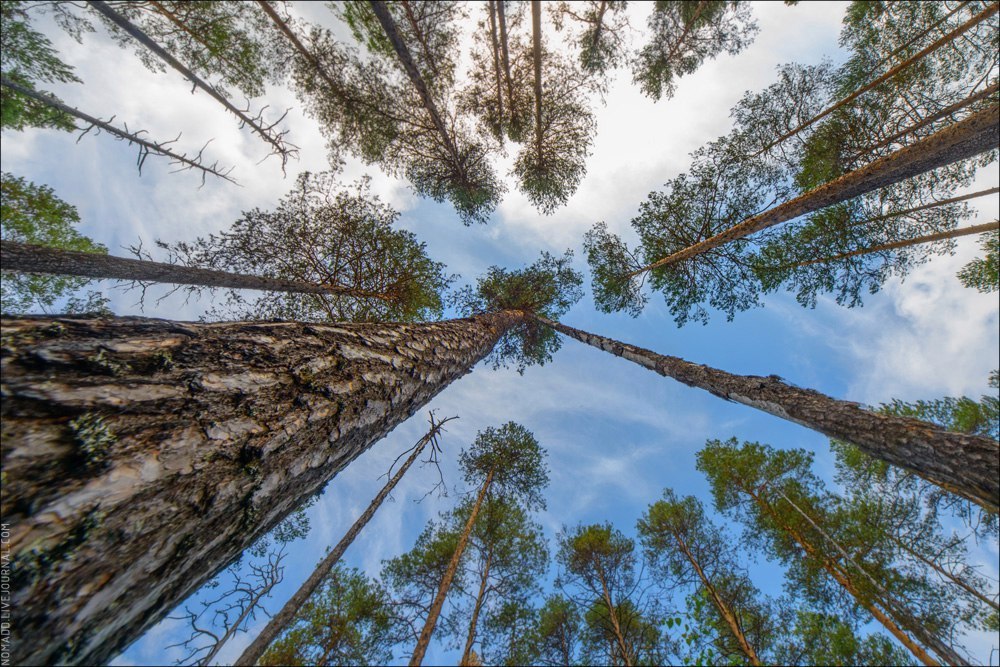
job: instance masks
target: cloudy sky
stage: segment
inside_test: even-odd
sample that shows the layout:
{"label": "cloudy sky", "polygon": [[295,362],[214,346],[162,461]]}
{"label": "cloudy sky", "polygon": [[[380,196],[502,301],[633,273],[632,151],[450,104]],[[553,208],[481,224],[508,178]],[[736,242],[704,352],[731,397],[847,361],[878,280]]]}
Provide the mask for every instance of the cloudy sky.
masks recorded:
{"label": "cloudy sky", "polygon": [[[518,373],[482,366],[444,391],[428,407],[441,416],[459,415],[444,437],[446,477],[454,488],[461,483],[453,458],[483,428],[514,420],[531,429],[547,451],[551,474],[547,510],[537,517],[552,539],[563,525],[609,520],[631,535],[637,518],[665,487],[707,498],[707,485],[694,468],[694,455],[707,439],[732,437],[815,451],[819,470],[828,475],[832,464],[825,438],[803,428],[689,388],[569,339],[551,364]],[[302,153],[284,177],[275,157],[261,162],[267,149],[203,94],[193,94],[179,75],[153,73],[101,33],[86,36],[82,45],[54,29],[46,31],[85,83],[53,89],[69,104],[167,139],[184,132],[177,144],[192,152],[211,139],[206,155],[234,169],[241,187],[187,173],[171,174],[165,161],[150,157],[139,177],[133,149],[104,135],[77,138],[54,132],[3,133],[2,169],[49,185],[81,211],[83,232],[121,256],[135,242],[188,240],[227,227],[244,209],[272,207],[302,171],[328,168],[324,139],[289,90],[274,87],[254,105],[289,112],[286,124]],[[826,299],[807,311],[786,294],[769,297],[766,308],[679,329],[656,295],[640,318],[596,313],[589,294],[563,318],[567,324],[737,373],[774,374],[833,396],[865,403],[987,393],[987,373],[1000,365],[997,298],[961,287],[954,273],[977,252],[977,243],[967,236],[953,256],[941,256],[866,300],[864,308],[847,310]],[[766,87],[779,63],[842,59],[837,40],[845,3],[808,2],[791,8],[773,1],[754,5],[761,30],[754,44],[739,56],[718,58],[682,80],[674,98],[656,103],[640,94],[626,71],[618,74],[597,114],[597,133],[584,182],[567,205],[549,217],[538,214],[508,179],[509,191],[489,225],[464,228],[450,207],[416,198],[404,182],[349,160],[343,181],[371,174],[375,190],[402,213],[400,224],[426,242],[430,256],[470,282],[491,263],[515,268],[534,261],[540,251],[576,250],[579,270],[583,232],[600,219],[628,240],[635,238],[628,224],[646,194],[687,168],[691,151],[731,129],[729,110],[745,90]],[[307,575],[319,554],[335,543],[380,487],[377,477],[426,430],[425,414],[417,414],[342,472],[310,511],[311,535],[291,547],[285,579],[269,606],[276,610]],[[381,561],[408,550],[425,522],[459,498],[459,488],[444,499],[416,503],[432,481],[431,470],[412,472],[348,552],[347,563],[377,575]],[[116,664],[163,664],[182,655],[165,647],[184,634],[183,621],[164,620],[130,648]],[[137,295],[104,286],[116,313],[196,320],[209,304],[172,297],[138,308]],[[780,569],[763,562],[752,566],[755,583],[767,592],[780,592]],[[428,654],[426,664],[455,663],[458,653],[439,641]],[[973,661],[988,661],[991,639],[978,635],[967,639]],[[997,218],[998,201],[978,199],[978,222]],[[650,5],[633,2],[629,9],[632,26],[642,29]],[[321,3],[294,9],[312,20],[330,21]],[[244,634],[227,645],[219,660],[232,660],[249,640]],[[978,554],[996,577],[997,547],[993,543]],[[975,190],[997,181],[997,170],[980,173]],[[497,170],[509,170],[510,157]]]}

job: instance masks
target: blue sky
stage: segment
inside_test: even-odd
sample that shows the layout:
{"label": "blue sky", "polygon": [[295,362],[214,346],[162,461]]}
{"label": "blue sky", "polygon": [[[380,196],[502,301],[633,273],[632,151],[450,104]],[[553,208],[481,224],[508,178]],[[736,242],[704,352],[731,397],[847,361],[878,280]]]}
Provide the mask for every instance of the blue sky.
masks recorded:
{"label": "blue sky", "polygon": [[[427,408],[442,416],[460,415],[444,436],[446,480],[453,486],[461,484],[454,457],[482,429],[514,419],[533,431],[549,454],[548,509],[537,517],[551,539],[562,526],[609,520],[630,535],[640,514],[667,487],[706,498],[707,484],[694,467],[694,455],[708,439],[732,437],[816,451],[818,471],[828,476],[832,465],[825,437],[741,405],[730,404],[569,339],[551,363],[519,374],[480,365],[338,475],[310,511],[310,536],[291,546],[285,578],[268,607],[276,610],[309,573],[318,557],[339,538],[383,483],[376,478],[425,431]],[[86,84],[53,89],[68,103],[105,118],[112,115],[161,139],[183,134],[179,143],[191,152],[213,138],[206,155],[232,166],[242,188],[211,179],[201,189],[195,173],[170,174],[166,162],[150,156],[140,177],[136,172],[134,150],[106,136],[76,138],[52,132],[3,133],[2,169],[49,185],[81,211],[83,232],[120,255],[139,239],[186,240],[225,228],[243,209],[272,207],[301,171],[327,169],[325,142],[288,89],[273,88],[254,106],[288,109],[289,140],[302,148],[284,178],[274,157],[258,164],[267,150],[204,95],[194,94],[177,74],[154,74],[101,33],[87,36],[81,46],[54,28],[47,32]],[[769,297],[765,308],[678,329],[657,295],[639,318],[597,313],[589,293],[563,318],[567,324],[737,373],[774,374],[833,396],[865,403],[987,393],[987,373],[1000,365],[997,298],[963,288],[953,275],[977,250],[975,239],[960,239],[956,255],[939,257],[867,299],[864,309],[846,310],[825,299],[809,311],[784,294]],[[674,98],[656,103],[642,96],[622,70],[597,111],[598,130],[586,177],[571,202],[551,216],[539,215],[508,179],[509,192],[488,226],[463,227],[449,206],[415,198],[405,183],[349,159],[343,182],[369,173],[375,190],[402,212],[400,223],[427,244],[429,255],[470,282],[491,263],[515,268],[534,261],[540,251],[577,250],[576,267],[587,272],[580,253],[583,233],[599,219],[631,241],[628,222],[647,193],[687,168],[689,152],[730,129],[729,109],[746,90],[767,86],[778,63],[840,59],[837,40],[845,3],[806,3],[790,8],[778,2],[755,5],[761,30],[754,44],[737,57],[721,57],[682,80]],[[459,495],[416,503],[432,482],[431,470],[412,471],[348,552],[346,562],[376,575],[382,561],[408,550],[426,521],[453,503]],[[175,296],[137,308],[137,295],[104,286],[116,313],[195,320],[209,304]],[[117,664],[163,664],[181,656],[164,648],[184,634],[184,622],[165,620],[119,657]],[[758,587],[779,593],[780,569],[762,562],[751,569]],[[974,661],[987,662],[993,639],[979,634],[966,641]],[[458,653],[436,642],[425,664],[456,663]],[[997,544],[988,544],[976,555],[997,576]],[[978,222],[996,219],[998,202],[979,199]],[[634,3],[629,9],[633,27],[643,29],[649,5]],[[322,4],[294,8],[312,20],[331,21]],[[244,634],[225,648],[219,660],[232,660],[250,638]],[[996,166],[982,172],[972,190],[997,182]],[[514,151],[497,165],[500,173],[509,169]]]}

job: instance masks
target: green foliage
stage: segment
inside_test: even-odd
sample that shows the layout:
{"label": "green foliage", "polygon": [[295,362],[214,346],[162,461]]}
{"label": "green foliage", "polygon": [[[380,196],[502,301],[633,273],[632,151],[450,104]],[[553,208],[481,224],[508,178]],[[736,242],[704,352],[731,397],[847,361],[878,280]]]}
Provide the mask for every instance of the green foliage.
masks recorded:
{"label": "green foliage", "polygon": [[605,222],[598,222],[584,236],[584,246],[592,276],[592,287],[596,309],[606,313],[624,311],[635,318],[640,314],[648,301],[648,297],[643,293],[641,277],[629,278],[627,274],[643,267],[639,259],[617,235],[610,232]]}
{"label": "green foliage", "polygon": [[[0,40],[4,44],[0,54],[0,71],[5,78],[33,90],[39,90],[38,85],[46,83],[68,83],[81,81],[73,73],[73,68],[59,58],[50,40],[40,33],[32,29],[28,3],[17,0],[0,2]],[[0,127],[20,131],[30,127],[51,128],[72,131],[76,129],[73,117],[2,86],[0,90]]]}
{"label": "green foliage", "polygon": [[571,21],[579,25],[579,29],[570,35],[569,41],[579,50],[579,67],[590,75],[605,76],[612,70],[624,65],[627,59],[627,47],[624,33],[629,27],[625,12],[628,2],[624,0],[588,0],[584,2],[575,2],[571,4],[561,0],[552,12],[556,29],[560,30]]}
{"label": "green foliage", "polygon": [[981,235],[980,246],[984,257],[977,257],[964,266],[958,273],[959,280],[967,287],[974,288],[983,293],[995,292],[1000,290],[1000,231],[994,231]]}
{"label": "green foliage", "polygon": [[94,413],[86,413],[70,421],[69,426],[79,455],[89,468],[101,468],[110,454],[109,449],[118,439],[105,422],[102,416]]}
{"label": "green foliage", "polygon": [[326,664],[349,665],[385,665],[392,657],[392,647],[396,640],[397,630],[394,623],[392,606],[387,593],[379,584],[370,580],[360,571],[339,565],[334,567],[311,598],[304,604],[287,630],[268,650],[258,662],[262,665],[303,665]]}
{"label": "green foliage", "polygon": [[[582,296],[582,275],[571,267],[573,252],[569,249],[560,259],[543,250],[539,260],[524,269],[512,271],[492,265],[478,280],[476,287],[465,286],[451,296],[450,301],[462,314],[469,316],[506,310],[518,310],[557,320]],[[513,363],[520,373],[529,365],[537,364],[541,365],[550,360],[553,353],[559,349],[561,341],[554,331],[528,318],[505,332],[491,352],[490,358],[495,368]]]}
{"label": "green foliage", "polygon": [[493,496],[515,499],[530,511],[546,507],[542,491],[548,483],[548,471],[545,461],[545,452],[531,432],[519,424],[509,422],[497,428],[489,427],[480,431],[472,445],[461,452],[459,459],[460,466],[467,483],[477,489],[491,476],[490,491]]}
{"label": "green foliage", "polygon": [[633,78],[644,94],[656,100],[662,97],[672,97],[677,87],[677,79],[694,72],[706,61],[724,53],[735,55],[752,43],[758,29],[747,3],[730,0],[707,0],[696,2],[677,0],[658,0],[648,21],[648,28],[651,33],[650,41],[640,49],[633,65]]}
{"label": "green foliage", "polygon": [[569,599],[556,593],[548,596],[538,613],[536,626],[532,637],[535,653],[538,657],[537,664],[563,665],[578,664],[579,653],[582,639],[582,618],[575,604]]}
{"label": "green foliage", "polygon": [[851,626],[840,617],[825,613],[799,610],[791,634],[792,640],[779,648],[775,664],[838,665],[898,665],[913,664],[912,656],[892,642],[888,637],[878,633],[859,636]]}
{"label": "green foliage", "polygon": [[353,290],[354,294],[298,294],[271,292],[250,298],[238,291],[229,290],[225,307],[215,309],[212,314],[229,319],[284,319],[302,321],[416,321],[439,318],[443,309],[442,293],[451,282],[442,263],[432,261],[426,254],[426,247],[410,232],[392,228],[399,214],[370,192],[370,181],[365,179],[345,189],[331,172],[316,174],[305,172],[298,177],[295,188],[280,201],[275,211],[250,210],[222,233],[165,247],[184,264],[229,271],[237,273],[334,285]]}
{"label": "green foliage", "polygon": [[[29,182],[4,171],[0,177],[0,234],[4,240],[50,247],[66,250],[106,254],[106,248],[79,233],[73,226],[80,224],[80,217],[75,207],[58,198],[50,187]],[[38,309],[47,312],[60,300],[66,298],[64,311],[70,313],[107,313],[107,299],[97,292],[76,293],[90,281],[78,277],[5,273],[0,290],[0,305],[4,313],[23,313]]]}

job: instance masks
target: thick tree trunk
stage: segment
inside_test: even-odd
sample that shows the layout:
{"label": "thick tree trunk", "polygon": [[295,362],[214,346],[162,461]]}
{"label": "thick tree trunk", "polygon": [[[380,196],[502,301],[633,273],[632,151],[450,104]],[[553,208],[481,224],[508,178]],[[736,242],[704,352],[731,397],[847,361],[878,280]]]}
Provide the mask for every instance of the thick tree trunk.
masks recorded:
{"label": "thick tree trunk", "polygon": [[731,608],[721,597],[713,584],[706,575],[701,566],[680,534],[675,533],[679,549],[689,561],[709,595],[737,642],[740,648],[752,665],[762,665],[756,652],[747,639]]}
{"label": "thick tree trunk", "polygon": [[443,121],[442,117],[405,43],[399,34],[394,21],[385,3],[379,0],[370,0],[371,6],[383,29],[387,38],[392,45],[403,69],[420,98],[444,144],[455,161],[456,167],[460,166],[459,152]]}
{"label": "thick tree trunk", "polygon": [[710,238],[676,252],[627,275],[632,277],[653,269],[682,261],[734,240],[744,237],[780,223],[840,203],[869,192],[995,148],[1000,137],[1000,107],[994,105],[937,132],[780,205],[746,220]]}
{"label": "thick tree trunk", "polygon": [[532,0],[531,5],[533,42],[534,84],[535,130],[535,147],[539,166],[544,162],[542,134],[542,57],[541,34],[541,0]]}
{"label": "thick tree trunk", "polygon": [[483,502],[492,482],[495,473],[491,469],[481,488],[476,501],[457,544],[453,555],[443,577],[436,595],[428,612],[428,616],[417,642],[413,654],[409,663],[410,667],[417,667],[421,664],[441,611],[446,597],[456,573]]}
{"label": "thick tree trunk", "polygon": [[196,169],[205,174],[210,174],[236,184],[237,182],[229,176],[231,169],[224,172],[214,165],[206,166],[200,162],[200,154],[194,158],[173,151],[164,144],[143,139],[136,133],[123,130],[66,104],[51,96],[25,87],[5,77],[0,77],[0,85],[83,121],[90,126],[99,128],[119,139],[140,147],[139,172],[147,154],[152,153],[170,158],[175,164],[182,165],[181,170]]}
{"label": "thick tree trunk", "polygon": [[389,300],[389,295],[356,290],[338,285],[320,284],[231,273],[187,266],[111,256],[106,254],[78,252],[8,241],[0,241],[0,256],[3,271],[76,276],[98,279],[111,279],[195,285],[199,286],[317,294],[329,294]]}
{"label": "thick tree trunk", "polygon": [[287,162],[287,158],[298,152],[294,147],[290,147],[284,140],[281,133],[276,134],[272,132],[273,125],[264,127],[258,118],[252,118],[235,106],[224,96],[178,60],[126,18],[115,11],[103,0],[87,0],[90,6],[120,28],[191,82],[195,86],[209,95],[240,120],[241,124],[246,125],[263,140],[272,146],[273,152],[281,157],[283,167]]}
{"label": "thick tree trunk", "polygon": [[254,666],[271,643],[288,627],[295,615],[329,574],[359,533],[368,523],[384,501],[422,452],[427,444],[436,438],[446,420],[439,422],[432,422],[432,427],[414,447],[412,452],[399,469],[378,493],[366,509],[337,544],[285,604],[277,614],[273,615],[265,627],[234,663],[237,666]]}
{"label": "thick tree trunk", "polygon": [[4,317],[2,329],[2,511],[15,571],[10,605],[18,610],[16,663],[103,664],[213,576],[355,458],[481,360],[520,315],[509,311],[480,317],[425,324],[304,324],[292,322],[195,324],[140,318]]}
{"label": "thick tree trunk", "polygon": [[789,266],[794,268],[807,266],[822,263],[827,263],[847,258],[926,243],[969,235],[984,233],[1000,229],[1000,220],[994,222],[949,230],[942,232],[860,249],[828,257],[818,258],[797,263]]}
{"label": "thick tree trunk", "polygon": [[908,58],[869,83],[853,92],[849,95],[775,140],[752,156],[756,157],[760,155],[840,108],[844,107],[864,93],[888,81],[902,71],[944,45],[948,44],[975,26],[997,13],[1000,3],[993,2],[980,12],[952,31],[946,34],[919,52]]}
{"label": "thick tree trunk", "polygon": [[997,470],[1000,459],[1000,443],[986,437],[947,431],[937,425],[910,418],[879,414],[864,409],[856,403],[834,399],[812,390],[795,387],[774,376],[765,377],[736,375],[572,328],[540,316],[528,314],[534,319],[566,335],[688,385],[705,390],[724,399],[740,403],[810,428],[831,437],[853,444],[869,455],[912,472],[993,512],[1000,508],[1000,481]]}

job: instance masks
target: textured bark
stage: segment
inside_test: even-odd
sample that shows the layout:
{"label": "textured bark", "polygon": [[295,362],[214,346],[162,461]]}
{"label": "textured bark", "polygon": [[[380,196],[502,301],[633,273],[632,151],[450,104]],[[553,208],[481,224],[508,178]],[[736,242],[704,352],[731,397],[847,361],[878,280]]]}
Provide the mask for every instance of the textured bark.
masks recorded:
{"label": "textured bark", "polygon": [[1000,229],[1000,221],[962,228],[958,228],[937,233],[860,249],[832,256],[809,260],[791,265],[793,267],[802,267],[822,263],[826,263],[852,257],[942,240],[969,235],[984,233]]}
{"label": "textured bark", "polygon": [[10,604],[18,610],[16,663],[103,664],[166,614],[358,456],[483,358],[520,315],[509,311],[475,318],[420,324],[304,324],[292,322],[196,324],[137,318],[98,319],[63,317],[4,318],[2,330],[2,509],[16,571]]}
{"label": "textured bark", "polygon": [[995,105],[928,136],[771,209],[746,220],[712,237],[681,250],[629,274],[632,277],[653,269],[685,260],[719,246],[789,220],[848,200],[871,191],[888,186],[917,175],[996,148],[1000,137],[1000,107]]}
{"label": "textured bark", "polygon": [[412,452],[399,469],[378,493],[366,509],[337,544],[285,604],[278,613],[274,614],[265,627],[234,663],[237,666],[254,666],[271,643],[288,627],[295,615],[329,574],[359,533],[368,523],[384,501],[423,451],[427,444],[435,438],[444,422],[434,422],[430,431],[414,446]]}
{"label": "textured bark", "polygon": [[542,133],[542,57],[541,34],[541,0],[532,0],[531,5],[533,45],[534,83],[535,129],[535,147],[539,164],[544,164]]}
{"label": "textured bark", "polygon": [[385,3],[379,0],[371,0],[370,4],[397,56],[403,69],[420,98],[443,142],[455,161],[456,165],[460,164],[459,153],[455,144],[444,123],[440,113],[405,43],[399,34],[394,21]]}
{"label": "textured bark", "polygon": [[997,13],[1000,4],[994,2],[954,30],[946,34],[914,55],[900,63],[869,83],[853,92],[849,95],[780,137],[751,157],[756,157],[810,126],[817,121],[850,103],[864,93],[888,81],[897,74],[941,47],[951,42],[975,26]]}
{"label": "textured bark", "polygon": [[857,446],[867,454],[914,473],[993,512],[1000,510],[1000,482],[997,471],[1000,464],[1000,443],[987,437],[947,431],[937,425],[911,418],[880,414],[863,409],[859,404],[835,399],[815,391],[796,387],[775,376],[747,376],[737,375],[579,330],[537,315],[528,316],[566,335],[688,385],[705,390],[719,397],[755,408]]}
{"label": "textured bark", "polygon": [[118,257],[97,253],[76,252],[4,240],[0,242],[0,257],[3,271],[78,276],[92,278],[183,284],[213,287],[319,294],[330,294],[385,299],[390,296],[340,286],[239,274],[180,265]]}
{"label": "textured bark", "polygon": [[446,597],[457,571],[459,563],[464,552],[483,502],[492,482],[495,473],[491,469],[481,488],[476,501],[457,544],[455,551],[443,577],[437,593],[428,612],[428,616],[417,642],[413,654],[409,663],[410,667],[417,667],[421,664],[441,611]]}
{"label": "textured bark", "polygon": [[115,137],[140,147],[140,156],[139,163],[140,171],[146,154],[153,153],[169,158],[179,165],[184,165],[183,169],[196,169],[236,184],[236,181],[228,175],[230,171],[222,172],[215,165],[207,166],[200,162],[200,154],[193,159],[173,151],[165,145],[173,142],[159,143],[143,139],[136,133],[123,130],[66,104],[51,96],[28,88],[5,77],[0,77],[0,85],[84,121],[90,126],[100,128]]}
{"label": "textured bark", "polygon": [[271,130],[273,126],[263,127],[257,118],[252,118],[235,106],[215,88],[206,82],[123,16],[116,12],[103,0],[87,0],[90,6],[120,28],[191,82],[196,87],[205,92],[240,120],[241,124],[246,125],[263,140],[271,145],[274,152],[282,157],[283,165],[294,151],[283,141],[280,134],[273,134]]}
{"label": "textured bark", "polygon": [[747,639],[730,606],[723,600],[710,580],[705,574],[701,566],[680,534],[675,533],[679,549],[689,561],[701,581],[703,586],[710,596],[717,609],[730,629],[740,648],[752,665],[761,665],[758,655]]}

